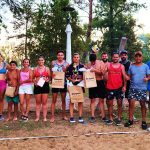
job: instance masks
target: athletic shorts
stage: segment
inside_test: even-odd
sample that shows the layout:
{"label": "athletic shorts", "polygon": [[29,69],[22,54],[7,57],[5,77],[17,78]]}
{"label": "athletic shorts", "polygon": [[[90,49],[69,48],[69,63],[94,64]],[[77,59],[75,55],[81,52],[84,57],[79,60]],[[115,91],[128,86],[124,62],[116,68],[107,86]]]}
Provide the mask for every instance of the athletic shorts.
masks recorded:
{"label": "athletic shorts", "polygon": [[19,94],[33,94],[33,88],[32,84],[27,84],[25,85],[21,85],[19,88]]}
{"label": "athletic shorts", "polygon": [[4,80],[0,80],[0,92],[2,92],[6,90],[6,81]]}
{"label": "athletic shorts", "polygon": [[123,100],[124,96],[123,91],[122,93],[122,88],[117,89],[113,90],[107,89],[107,95],[106,96],[107,100],[113,100],[115,98],[118,100]]}
{"label": "athletic shorts", "polygon": [[146,94],[147,91],[146,90],[134,89],[130,88],[128,98],[129,100],[134,99],[138,101],[143,101],[141,100],[146,101],[147,99],[147,92]]}
{"label": "athletic shorts", "polygon": [[104,80],[99,80],[95,81],[97,82],[97,87],[89,88],[89,98],[91,99],[96,98],[100,98],[104,99],[106,96],[106,90]]}
{"label": "athletic shorts", "polygon": [[58,92],[62,93],[66,93],[67,91],[67,83],[66,85],[65,83],[64,88],[52,88],[52,93],[58,93]]}
{"label": "athletic shorts", "polygon": [[47,82],[45,82],[43,86],[44,87],[36,86],[34,84],[34,94],[48,94],[50,90],[49,83]]}
{"label": "athletic shorts", "polygon": [[19,102],[19,96],[12,97],[6,96],[6,100],[9,104],[9,102],[14,102],[12,103],[18,104]]}

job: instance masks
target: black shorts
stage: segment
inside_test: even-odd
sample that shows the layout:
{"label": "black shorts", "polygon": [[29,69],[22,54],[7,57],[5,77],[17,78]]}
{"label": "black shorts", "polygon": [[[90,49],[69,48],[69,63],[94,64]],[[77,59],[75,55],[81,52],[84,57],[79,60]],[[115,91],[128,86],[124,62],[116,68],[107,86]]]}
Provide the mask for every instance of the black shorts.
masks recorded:
{"label": "black shorts", "polygon": [[52,88],[52,93],[58,93],[58,92],[62,93],[66,93],[67,91],[67,83],[66,85],[65,83],[64,88]]}
{"label": "black shorts", "polygon": [[124,96],[123,91],[122,93],[122,88],[117,89],[113,90],[107,89],[107,97],[106,95],[107,100],[113,100],[115,98],[118,100],[123,100]]}
{"label": "black shorts", "polygon": [[43,86],[44,87],[36,86],[34,84],[34,94],[48,94],[50,90],[49,83],[47,82],[45,82]]}
{"label": "black shorts", "polygon": [[99,80],[95,81],[97,82],[97,87],[89,88],[89,98],[91,99],[96,98],[100,98],[104,99],[106,96],[106,90],[104,80]]}

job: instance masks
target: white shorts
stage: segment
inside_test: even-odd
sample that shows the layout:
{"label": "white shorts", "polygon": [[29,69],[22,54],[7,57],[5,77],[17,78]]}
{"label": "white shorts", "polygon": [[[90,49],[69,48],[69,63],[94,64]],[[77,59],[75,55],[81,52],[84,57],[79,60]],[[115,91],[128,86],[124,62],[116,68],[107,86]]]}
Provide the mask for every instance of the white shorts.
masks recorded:
{"label": "white shorts", "polygon": [[30,85],[21,85],[19,88],[19,94],[33,94],[33,88],[32,84],[28,84]]}

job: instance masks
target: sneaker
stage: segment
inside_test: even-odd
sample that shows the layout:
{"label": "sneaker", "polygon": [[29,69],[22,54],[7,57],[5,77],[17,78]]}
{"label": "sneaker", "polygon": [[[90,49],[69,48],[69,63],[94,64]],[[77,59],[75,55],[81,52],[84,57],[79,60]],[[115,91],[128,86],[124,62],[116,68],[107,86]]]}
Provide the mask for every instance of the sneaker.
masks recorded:
{"label": "sneaker", "polygon": [[133,119],[132,121],[130,120],[124,124],[124,127],[129,127],[133,125]]}
{"label": "sneaker", "polygon": [[90,117],[89,120],[89,122],[94,123],[95,121],[95,117]]}
{"label": "sneaker", "polygon": [[75,123],[76,122],[74,118],[72,116],[70,119],[70,123]]}
{"label": "sneaker", "polygon": [[104,118],[103,116],[102,121],[106,123],[108,120],[105,116]]}
{"label": "sneaker", "polygon": [[116,123],[117,126],[121,126],[122,125],[122,121],[118,119],[117,119],[115,123]]}
{"label": "sneaker", "polygon": [[147,128],[147,123],[144,121],[143,120],[141,126],[143,130],[146,130]]}
{"label": "sneaker", "polygon": [[4,119],[3,115],[0,115],[0,121],[3,121]]}
{"label": "sneaker", "polygon": [[79,123],[83,123],[84,121],[82,117],[79,117],[78,121]]}
{"label": "sneaker", "polygon": [[112,125],[113,123],[113,121],[111,120],[109,120],[105,123],[108,125]]}

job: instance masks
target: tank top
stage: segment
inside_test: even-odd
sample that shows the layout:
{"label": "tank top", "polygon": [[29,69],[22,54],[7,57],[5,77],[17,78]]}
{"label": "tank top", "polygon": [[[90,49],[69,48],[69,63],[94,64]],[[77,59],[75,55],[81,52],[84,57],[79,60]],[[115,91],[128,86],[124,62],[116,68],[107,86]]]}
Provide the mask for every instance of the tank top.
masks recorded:
{"label": "tank top", "polygon": [[57,71],[60,72],[62,72],[64,70],[61,68],[65,67],[66,69],[67,63],[65,60],[63,64],[59,65],[57,62],[57,60],[55,60],[53,66],[53,67],[57,67]]}
{"label": "tank top", "polygon": [[46,72],[46,67],[45,67],[43,72],[39,72],[38,66],[35,71],[35,77],[48,77],[49,76],[47,70]]}
{"label": "tank top", "polygon": [[122,87],[123,82],[122,77],[122,72],[121,63],[118,68],[114,68],[112,64],[113,63],[110,63],[110,67],[108,73],[108,78],[106,88],[112,90],[118,89]]}
{"label": "tank top", "polygon": [[3,66],[0,70],[0,74],[6,74],[6,63],[4,61]]}
{"label": "tank top", "polygon": [[[30,79],[29,78],[29,76],[30,72],[28,71],[29,72],[25,72],[21,71],[20,74],[20,80],[23,81]],[[22,85],[29,85],[33,83],[31,82],[27,83],[23,83]]]}

